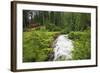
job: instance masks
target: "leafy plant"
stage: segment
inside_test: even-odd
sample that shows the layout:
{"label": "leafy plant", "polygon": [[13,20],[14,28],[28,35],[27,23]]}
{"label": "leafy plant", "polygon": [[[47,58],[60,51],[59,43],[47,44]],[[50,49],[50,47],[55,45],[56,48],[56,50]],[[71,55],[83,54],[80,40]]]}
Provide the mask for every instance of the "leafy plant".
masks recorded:
{"label": "leafy plant", "polygon": [[84,59],[90,59],[91,57],[91,46],[90,48],[91,44],[90,45],[91,41],[89,40],[91,40],[90,33],[90,29],[88,29],[83,32],[70,32],[69,34],[69,38],[73,40],[74,42],[73,41],[74,47],[74,49],[72,53],[72,56],[74,60],[78,60],[81,59],[79,60]]}
{"label": "leafy plant", "polygon": [[46,32],[38,30],[37,30],[33,30],[29,32],[24,32],[23,35],[23,61],[26,62],[42,61],[43,61],[47,60],[48,56],[48,54],[52,52],[52,48],[50,48],[50,45],[54,39],[54,37],[57,32],[52,32],[44,31]]}

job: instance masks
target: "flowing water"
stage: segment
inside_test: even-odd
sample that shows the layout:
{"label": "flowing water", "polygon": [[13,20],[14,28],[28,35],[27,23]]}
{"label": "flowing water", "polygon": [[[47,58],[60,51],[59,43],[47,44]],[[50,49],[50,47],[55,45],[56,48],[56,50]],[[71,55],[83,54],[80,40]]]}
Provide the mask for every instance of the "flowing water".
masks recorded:
{"label": "flowing water", "polygon": [[54,56],[53,60],[55,61],[64,60],[68,60],[72,59],[72,53],[73,47],[72,40],[68,39],[68,35],[59,35],[58,37],[54,42],[52,46],[54,49],[53,53],[54,51]]}

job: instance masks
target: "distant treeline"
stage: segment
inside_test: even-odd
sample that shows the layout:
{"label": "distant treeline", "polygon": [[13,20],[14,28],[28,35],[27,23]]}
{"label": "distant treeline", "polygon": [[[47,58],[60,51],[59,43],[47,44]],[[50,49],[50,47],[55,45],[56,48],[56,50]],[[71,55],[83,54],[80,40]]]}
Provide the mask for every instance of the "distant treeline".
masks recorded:
{"label": "distant treeline", "polygon": [[61,30],[67,33],[71,31],[82,31],[86,29],[91,26],[91,14],[89,13],[83,13],[69,12],[62,12],[48,11],[39,11],[27,10],[23,10],[23,28],[29,28],[33,26],[44,26],[46,30],[47,29],[49,31],[61,31]]}

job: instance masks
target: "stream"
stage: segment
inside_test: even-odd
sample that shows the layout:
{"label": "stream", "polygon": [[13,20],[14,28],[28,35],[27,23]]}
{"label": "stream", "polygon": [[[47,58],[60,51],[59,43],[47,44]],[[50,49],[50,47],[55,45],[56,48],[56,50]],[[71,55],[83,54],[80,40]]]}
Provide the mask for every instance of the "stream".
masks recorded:
{"label": "stream", "polygon": [[72,40],[68,39],[68,35],[59,35],[55,41],[53,43],[52,48],[54,48],[53,53],[53,59],[51,60],[56,61],[70,60],[72,59],[72,55],[73,45]]}

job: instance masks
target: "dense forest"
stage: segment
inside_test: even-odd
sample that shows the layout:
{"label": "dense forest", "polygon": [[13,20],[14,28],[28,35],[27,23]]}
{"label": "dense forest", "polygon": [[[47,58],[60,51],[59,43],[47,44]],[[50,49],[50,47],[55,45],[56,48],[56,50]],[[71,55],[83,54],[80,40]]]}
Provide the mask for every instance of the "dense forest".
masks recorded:
{"label": "dense forest", "polygon": [[53,42],[59,35],[64,34],[68,35],[68,38],[72,40],[73,40],[74,50],[72,52],[72,60],[91,59],[91,51],[90,47],[91,41],[91,14],[89,13],[85,13],[69,12],[64,12],[48,11],[43,11],[27,10],[23,10],[23,62],[34,62],[49,61],[54,59],[50,58],[53,53],[53,49],[52,44]]}

